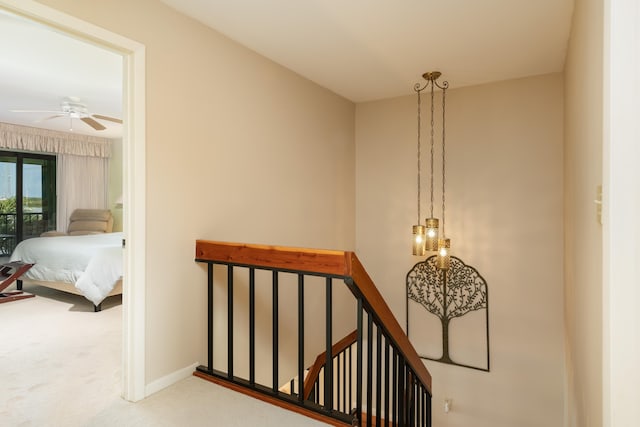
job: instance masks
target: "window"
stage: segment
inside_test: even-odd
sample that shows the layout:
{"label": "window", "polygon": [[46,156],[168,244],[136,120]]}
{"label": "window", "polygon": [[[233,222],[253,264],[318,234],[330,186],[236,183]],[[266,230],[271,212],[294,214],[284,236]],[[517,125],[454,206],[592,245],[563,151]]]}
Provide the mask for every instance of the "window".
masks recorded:
{"label": "window", "polygon": [[0,256],[9,256],[17,243],[26,239],[39,236],[43,231],[56,229],[56,157],[52,155],[20,152],[0,151]]}

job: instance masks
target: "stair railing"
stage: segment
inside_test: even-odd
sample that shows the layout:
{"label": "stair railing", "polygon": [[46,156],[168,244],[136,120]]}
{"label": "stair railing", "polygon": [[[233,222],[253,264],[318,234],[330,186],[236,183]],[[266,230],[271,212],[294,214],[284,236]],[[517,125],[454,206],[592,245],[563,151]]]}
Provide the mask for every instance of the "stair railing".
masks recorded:
{"label": "stair railing", "polygon": [[[196,261],[207,264],[208,285],[207,304],[207,365],[198,366],[195,375],[263,400],[334,425],[377,426],[381,425],[431,427],[431,377],[409,340],[355,254],[351,252],[303,249],[271,246],[228,243],[198,240],[196,244]],[[280,313],[279,300],[279,281],[282,274],[297,276],[297,379],[297,389],[286,393],[279,390]],[[325,328],[323,362],[316,360],[305,380],[305,336],[305,277],[324,278],[324,291]],[[272,360],[270,385],[256,381],[256,286],[267,286],[256,282],[256,271],[267,271],[271,273],[271,344]],[[234,298],[234,285],[240,269],[248,281],[248,367],[238,370],[234,365],[234,308],[240,309]],[[357,302],[355,343],[344,340],[334,344],[333,335],[333,299],[334,287],[346,284]],[[220,290],[226,280],[226,299],[220,307],[226,307],[226,328],[215,327],[214,288]],[[226,366],[222,369],[214,369],[214,346],[220,343],[219,333],[226,333]],[[214,265],[217,270],[226,268],[226,274],[214,277]],[[248,376],[238,375],[241,370],[248,371]]]}
{"label": "stair railing", "polygon": [[[341,401],[344,412],[346,408],[347,397],[353,388],[352,382],[353,362],[352,349],[357,342],[357,330],[355,330],[332,346],[331,351],[332,360],[331,361],[334,372],[334,383],[337,384],[337,395],[338,409]],[[305,399],[309,399],[319,403],[320,390],[324,383],[321,377],[324,373],[327,362],[327,352],[325,351],[316,357],[314,364],[310,367],[307,375],[304,380],[303,390]],[[351,395],[347,401],[352,401]]]}

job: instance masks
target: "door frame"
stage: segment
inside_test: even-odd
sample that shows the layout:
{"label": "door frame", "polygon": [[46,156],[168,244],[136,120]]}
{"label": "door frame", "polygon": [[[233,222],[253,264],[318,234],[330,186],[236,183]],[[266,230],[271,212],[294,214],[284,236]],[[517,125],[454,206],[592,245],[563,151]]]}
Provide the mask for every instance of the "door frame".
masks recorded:
{"label": "door frame", "polygon": [[131,401],[138,401],[145,397],[145,341],[146,237],[146,208],[145,107],[145,45],[31,0],[0,0],[0,7],[39,22],[73,37],[113,51],[122,55],[123,59],[123,155],[123,229],[126,242],[124,253],[123,304],[123,333],[122,398]]}
{"label": "door frame", "polygon": [[640,194],[638,190],[640,153],[640,124],[637,119],[640,109],[640,7],[636,0],[603,0],[604,24],[604,62],[603,66],[604,82],[603,101],[604,105],[603,182],[603,352],[602,382],[603,386],[603,426],[636,425],[640,422],[640,408],[637,404],[637,386],[640,379],[640,369],[637,364],[640,354],[640,312],[637,308],[637,303],[640,298],[640,270],[637,266],[640,255]]}

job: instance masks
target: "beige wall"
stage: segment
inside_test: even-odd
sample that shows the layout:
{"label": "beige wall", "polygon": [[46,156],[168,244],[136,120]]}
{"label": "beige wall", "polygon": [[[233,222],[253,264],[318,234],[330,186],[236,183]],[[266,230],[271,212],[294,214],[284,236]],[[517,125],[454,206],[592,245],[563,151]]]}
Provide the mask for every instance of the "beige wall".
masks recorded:
{"label": "beige wall", "polygon": [[565,310],[568,384],[567,397],[568,425],[578,427],[601,426],[602,421],[602,228],[596,216],[596,189],[602,182],[603,94],[603,0],[576,0],[571,35],[565,69],[565,148],[564,154],[565,200]]}
{"label": "beige wall", "polygon": [[[564,413],[563,270],[563,151],[563,83],[561,73],[480,86],[449,90],[447,101],[447,183],[447,233],[452,240],[453,254],[478,269],[488,283],[490,299],[491,373],[426,361],[434,380],[434,425],[468,427],[561,426]],[[361,259],[401,323],[405,320],[405,274],[420,259],[411,255],[411,226],[416,220],[416,96],[407,96],[388,100],[358,104],[356,110],[356,247]],[[411,335],[417,345],[440,337]],[[453,399],[453,411],[445,415],[443,405],[445,397]],[[421,213],[426,217],[425,203]],[[429,199],[425,191],[422,201]]]}
{"label": "beige wall", "polygon": [[43,3],[146,45],[147,179],[147,320],[147,384],[193,363],[205,361],[205,304],[206,268],[193,262],[194,244],[197,238],[327,248],[353,249],[355,241],[354,105],[220,35],[216,32],[175,12],[158,1],[100,1],[42,0]]}

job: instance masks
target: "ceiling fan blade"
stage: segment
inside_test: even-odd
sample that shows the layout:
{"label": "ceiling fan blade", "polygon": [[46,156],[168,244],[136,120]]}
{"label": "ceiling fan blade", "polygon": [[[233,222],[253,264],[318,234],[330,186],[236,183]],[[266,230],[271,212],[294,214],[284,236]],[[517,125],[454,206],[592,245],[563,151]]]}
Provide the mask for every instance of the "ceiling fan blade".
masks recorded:
{"label": "ceiling fan blade", "polygon": [[10,112],[21,113],[62,113],[61,111],[49,110],[9,110]]}
{"label": "ceiling fan blade", "polygon": [[82,120],[82,121],[93,128],[94,129],[98,131],[104,130],[107,128],[90,117],[85,117],[80,119]]}
{"label": "ceiling fan blade", "polygon": [[67,117],[63,114],[59,114],[57,115],[50,116],[39,120],[37,120],[34,122],[37,123],[49,120],[56,118],[63,117]]}
{"label": "ceiling fan blade", "polygon": [[102,115],[94,114],[92,117],[103,120],[111,121],[113,122],[122,124],[124,122],[120,119]]}

